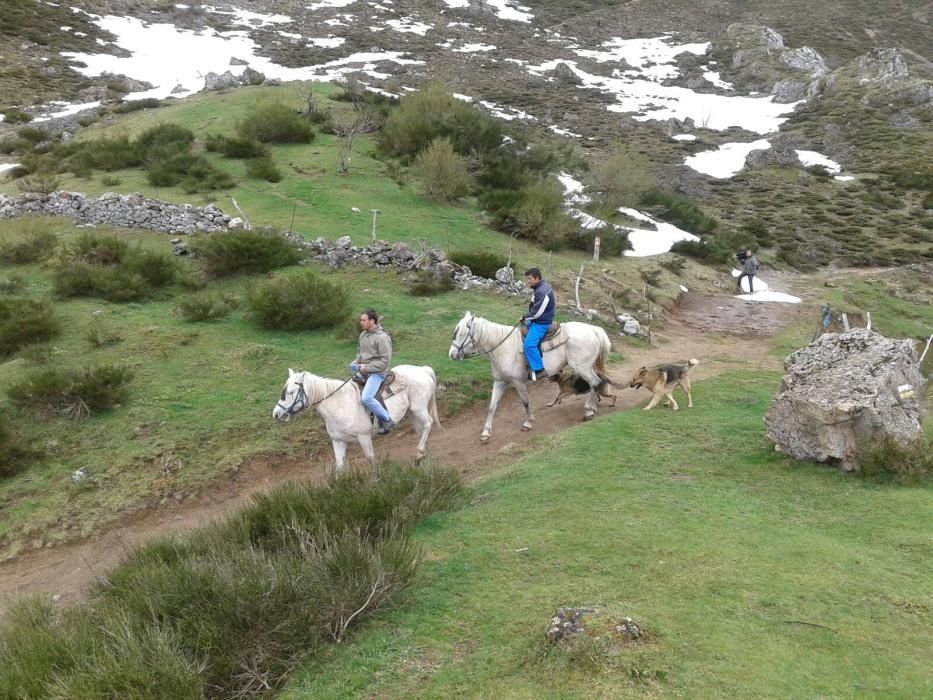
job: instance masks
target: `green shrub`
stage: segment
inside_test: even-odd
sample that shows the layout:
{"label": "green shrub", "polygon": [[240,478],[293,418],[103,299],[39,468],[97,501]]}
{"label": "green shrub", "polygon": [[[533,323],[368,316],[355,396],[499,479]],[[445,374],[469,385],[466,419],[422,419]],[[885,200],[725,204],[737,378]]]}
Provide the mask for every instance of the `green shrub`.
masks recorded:
{"label": "green shrub", "polygon": [[114,344],[122,340],[122,336],[111,325],[106,322],[99,316],[95,315],[84,336],[91,347],[98,348]]}
{"label": "green shrub", "polygon": [[194,294],[180,300],[178,304],[179,311],[184,319],[191,322],[215,321],[225,317],[231,312],[232,306],[228,299],[216,292],[203,292]]}
{"label": "green shrub", "polygon": [[514,229],[518,235],[535,240],[541,240],[539,234],[545,230],[548,223],[553,220],[564,216],[563,207],[563,195],[559,183],[549,180],[541,180],[525,187],[521,192],[521,198],[519,204],[511,213]]}
{"label": "green shrub", "polygon": [[659,260],[659,265],[676,276],[678,276],[682,273],[686,266],[686,260],[682,257],[675,255],[667,259]]}
{"label": "green shrub", "polygon": [[132,250],[130,255],[124,261],[124,267],[130,271],[136,273],[145,280],[147,284],[154,288],[160,288],[170,285],[176,281],[178,274],[178,267],[175,257],[168,253],[139,247]]}
{"label": "green shrub", "polygon": [[9,417],[0,412],[0,479],[9,478],[21,473],[29,468],[30,464],[39,459],[41,453],[30,444],[24,441],[15,431],[11,425]]}
{"label": "green shrub", "polygon": [[449,138],[456,152],[462,154],[488,151],[496,148],[502,143],[502,131],[497,121],[480,112],[470,105],[456,99],[447,93],[443,85],[435,83],[420,91],[404,96],[397,107],[391,111],[382,132],[380,146],[387,154],[412,158],[440,136]]}
{"label": "green shrub", "polygon": [[110,176],[103,176],[100,180],[101,184],[108,187],[113,187],[118,186],[122,183],[121,179],[116,177]]}
{"label": "green shrub", "polygon": [[247,174],[252,178],[265,180],[269,182],[279,182],[284,177],[272,157],[264,157],[262,158],[253,158],[247,161]]}
{"label": "green shrub", "polygon": [[115,266],[113,267],[97,267],[92,273],[93,289],[91,296],[100,297],[112,302],[121,303],[147,298],[151,293],[151,287],[143,275],[136,271],[123,266]]}
{"label": "green shrub", "polygon": [[672,223],[682,229],[701,236],[713,233],[718,228],[718,221],[702,212],[699,207],[686,196],[673,192],[655,188],[648,191],[641,198],[640,203],[644,206],[653,206],[662,210],[661,218],[667,222]]}
{"label": "green shrub", "polygon": [[468,267],[473,274],[486,278],[493,279],[499,269],[509,266],[514,272],[515,264],[508,265],[508,262],[507,256],[485,251],[455,251],[450,254],[450,260],[454,263]]}
{"label": "green shrub", "polygon": [[349,293],[343,286],[325,279],[308,270],[298,270],[256,285],[249,293],[249,305],[253,316],[260,326],[270,329],[285,330],[311,330],[335,326],[350,313]]}
{"label": "green shrub", "polygon": [[267,157],[270,152],[267,146],[252,138],[232,137],[216,134],[207,136],[206,143],[206,150],[213,152],[221,152],[225,157],[242,159]]}
{"label": "green shrub", "polygon": [[0,242],[0,260],[13,264],[24,264],[41,262],[51,257],[58,243],[57,235],[51,230],[50,226],[45,220],[29,217],[19,220],[14,234],[5,236]]}
{"label": "green shrub", "polygon": [[41,128],[25,127],[17,130],[16,135],[18,139],[27,143],[33,146],[38,143],[49,140],[52,135],[49,131]]}
{"label": "green shrub", "polygon": [[188,151],[195,140],[195,135],[191,130],[173,123],[162,123],[148,129],[136,137],[135,144],[147,159],[161,159],[171,154]]}
{"label": "green shrub", "polygon": [[124,114],[142,110],[158,108],[162,106],[161,100],[154,98],[141,99],[125,101],[113,107],[111,111],[118,114]]}
{"label": "green shrub", "polygon": [[129,244],[123,239],[116,236],[94,232],[82,232],[77,239],[73,240],[66,249],[66,255],[71,259],[92,264],[109,265],[120,263],[127,255],[129,251]]}
{"label": "green shrub", "polygon": [[252,113],[238,124],[237,131],[241,138],[266,143],[310,143],[314,138],[314,132],[309,122],[301,118],[295,109],[281,102],[275,101],[259,102]]}
{"label": "green shrub", "polygon": [[72,141],[61,150],[66,158],[67,167],[73,172],[96,170],[113,171],[142,165],[145,161],[146,154],[126,135],[79,142]]}
{"label": "green shrub", "polygon": [[404,282],[405,292],[413,296],[424,297],[434,296],[452,290],[455,286],[452,276],[446,272],[427,270],[417,270],[406,275]]}
{"label": "green shrub", "polygon": [[15,294],[23,289],[26,285],[26,281],[24,277],[16,272],[15,273],[0,277],[0,294],[9,295]]}
{"label": "green shrub", "polygon": [[25,346],[50,340],[60,333],[60,323],[47,303],[30,299],[15,297],[1,297],[0,302],[0,358],[8,356]]}
{"label": "green shrub", "polygon": [[6,122],[11,124],[20,123],[26,123],[32,121],[33,117],[34,116],[29,113],[14,107],[4,109],[0,112],[4,117]]}
{"label": "green shrub", "polygon": [[421,181],[423,193],[430,199],[449,202],[456,201],[467,193],[469,184],[469,176],[464,158],[455,152],[450,137],[436,137],[425,149],[418,153],[415,162],[415,170]]}
{"label": "green shrub", "polygon": [[42,168],[25,177],[23,177],[16,183],[21,192],[30,193],[49,194],[56,191],[60,188],[60,180],[55,173],[49,170]]}
{"label": "green shrub", "polygon": [[600,256],[617,256],[632,248],[631,244],[626,233],[617,231],[610,227],[595,230],[586,229],[578,225],[570,228],[565,235],[566,245],[570,248],[590,252],[594,250],[596,235],[600,236]]}
{"label": "green shrub", "polygon": [[77,420],[98,412],[112,409],[126,402],[129,396],[128,384],[134,375],[127,367],[115,365],[101,365],[96,367],[77,370],[67,370],[59,368],[48,368],[30,375],[8,387],[7,396],[13,404],[25,410],[29,410],[42,414],[60,413],[70,418]]}
{"label": "green shrub", "polygon": [[296,245],[275,232],[256,230],[238,230],[234,231],[215,233],[208,236],[194,239],[192,248],[203,258],[208,273],[216,277],[239,273],[259,273],[294,264],[300,260],[300,251]]}
{"label": "green shrub", "polygon": [[933,475],[933,438],[920,437],[913,441],[907,442],[885,435],[877,439],[866,441],[859,446],[858,457],[860,472],[863,476],[883,480],[890,480],[906,484],[927,482]]}

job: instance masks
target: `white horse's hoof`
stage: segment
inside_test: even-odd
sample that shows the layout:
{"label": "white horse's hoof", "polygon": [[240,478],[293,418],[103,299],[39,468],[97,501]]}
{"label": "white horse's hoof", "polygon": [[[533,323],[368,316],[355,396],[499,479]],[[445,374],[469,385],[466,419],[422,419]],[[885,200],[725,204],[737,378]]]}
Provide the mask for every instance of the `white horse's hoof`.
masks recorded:
{"label": "white horse's hoof", "polygon": [[485,434],[480,436],[480,442],[484,444],[489,442],[490,436]]}
{"label": "white horse's hoof", "polygon": [[585,422],[587,422],[595,418],[596,414],[592,413],[593,414],[588,414],[584,415],[583,420]]}
{"label": "white horse's hoof", "polygon": [[532,426],[527,424],[523,424],[521,427],[521,431],[526,432],[528,432],[532,430]]}

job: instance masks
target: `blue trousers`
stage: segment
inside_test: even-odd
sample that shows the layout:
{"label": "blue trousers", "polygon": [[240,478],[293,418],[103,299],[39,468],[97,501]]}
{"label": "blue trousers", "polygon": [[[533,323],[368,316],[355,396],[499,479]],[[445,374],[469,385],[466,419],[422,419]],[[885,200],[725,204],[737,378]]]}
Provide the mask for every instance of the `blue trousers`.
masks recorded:
{"label": "blue trousers", "polygon": [[379,374],[369,374],[365,385],[362,392],[362,404],[375,415],[380,421],[385,422],[392,419],[387,412],[375,397],[381,385],[385,378],[385,375]]}
{"label": "blue trousers", "polygon": [[530,369],[537,372],[544,369],[543,361],[538,346],[541,340],[547,332],[550,327],[550,323],[543,324],[539,323],[531,322],[528,328],[528,333],[524,340],[523,347],[526,358]]}

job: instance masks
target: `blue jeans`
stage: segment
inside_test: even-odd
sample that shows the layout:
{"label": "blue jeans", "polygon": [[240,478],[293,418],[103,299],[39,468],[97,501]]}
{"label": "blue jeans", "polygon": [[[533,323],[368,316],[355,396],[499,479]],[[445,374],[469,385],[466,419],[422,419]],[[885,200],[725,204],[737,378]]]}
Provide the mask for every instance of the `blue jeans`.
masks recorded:
{"label": "blue jeans", "polygon": [[375,397],[381,385],[385,378],[384,374],[369,374],[362,392],[362,404],[369,410],[383,423],[392,419],[387,412]]}
{"label": "blue jeans", "polygon": [[544,369],[543,361],[538,346],[541,340],[546,334],[551,324],[546,322],[546,324],[531,322],[528,328],[528,332],[524,340],[523,345],[524,352],[530,369],[536,372]]}

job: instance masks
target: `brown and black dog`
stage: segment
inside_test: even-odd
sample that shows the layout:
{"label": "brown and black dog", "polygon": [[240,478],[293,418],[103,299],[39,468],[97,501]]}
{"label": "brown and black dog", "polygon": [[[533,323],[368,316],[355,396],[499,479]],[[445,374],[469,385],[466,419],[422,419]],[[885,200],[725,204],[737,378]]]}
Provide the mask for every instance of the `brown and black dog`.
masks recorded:
{"label": "brown and black dog", "polygon": [[644,386],[653,392],[653,398],[643,410],[649,410],[655,406],[664,395],[669,400],[665,405],[672,404],[675,411],[679,409],[677,402],[673,398],[672,392],[678,385],[684,390],[688,398],[688,409],[693,407],[688,373],[692,367],[700,363],[695,359],[691,359],[683,365],[664,365],[651,369],[644,367],[640,368],[631,381],[629,386],[637,389]]}
{"label": "brown and black dog", "polygon": [[[581,377],[570,371],[564,371],[555,381],[559,388],[558,394],[553,401],[547,404],[548,408],[560,403],[565,396],[580,394],[587,394],[590,390],[590,385]],[[600,401],[604,398],[611,399],[611,406],[614,407],[616,402],[616,396],[609,391],[614,385],[610,382],[606,381],[601,383],[597,389],[597,396]]]}

